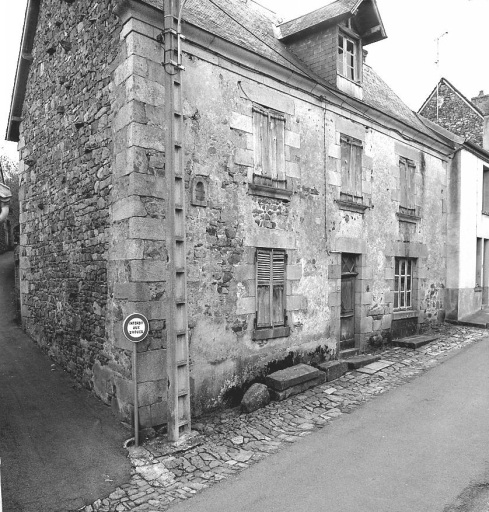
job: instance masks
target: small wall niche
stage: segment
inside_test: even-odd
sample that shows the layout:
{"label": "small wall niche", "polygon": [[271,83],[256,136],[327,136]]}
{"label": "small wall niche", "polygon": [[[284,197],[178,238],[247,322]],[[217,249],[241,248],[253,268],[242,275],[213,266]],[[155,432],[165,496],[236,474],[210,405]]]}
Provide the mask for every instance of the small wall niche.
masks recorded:
{"label": "small wall niche", "polygon": [[206,207],[208,202],[208,186],[207,179],[202,176],[198,176],[193,178],[191,185],[191,204],[195,206],[199,206]]}

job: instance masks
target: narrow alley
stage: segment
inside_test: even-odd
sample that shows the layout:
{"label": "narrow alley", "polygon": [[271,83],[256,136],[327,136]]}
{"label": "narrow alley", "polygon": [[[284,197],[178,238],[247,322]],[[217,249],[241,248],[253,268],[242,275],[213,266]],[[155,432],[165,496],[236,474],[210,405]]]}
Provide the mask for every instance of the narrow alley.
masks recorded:
{"label": "narrow alley", "polygon": [[86,391],[76,388],[67,374],[50,360],[14,322],[13,292],[14,286],[14,264],[12,251],[0,256],[0,447],[3,512],[64,512],[78,508],[102,495],[106,495],[129,478],[129,464],[123,443],[131,434],[115,418],[109,409]]}

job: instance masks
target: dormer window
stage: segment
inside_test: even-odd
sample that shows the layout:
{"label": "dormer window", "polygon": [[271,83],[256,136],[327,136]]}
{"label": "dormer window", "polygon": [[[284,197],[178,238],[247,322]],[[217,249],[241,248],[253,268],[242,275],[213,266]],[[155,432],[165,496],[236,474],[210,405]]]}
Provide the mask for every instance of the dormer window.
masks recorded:
{"label": "dormer window", "polygon": [[341,33],[338,36],[338,73],[342,76],[352,81],[359,81],[358,64],[358,42],[351,38]]}

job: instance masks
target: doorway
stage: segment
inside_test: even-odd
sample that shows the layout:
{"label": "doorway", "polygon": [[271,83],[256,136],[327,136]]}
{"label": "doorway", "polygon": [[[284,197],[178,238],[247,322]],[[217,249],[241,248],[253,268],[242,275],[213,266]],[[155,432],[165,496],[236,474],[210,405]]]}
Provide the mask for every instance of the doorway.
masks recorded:
{"label": "doorway", "polygon": [[339,349],[340,353],[348,350],[356,349],[355,336],[355,297],[357,274],[357,255],[353,254],[343,253],[341,264],[341,301],[340,324],[340,338]]}

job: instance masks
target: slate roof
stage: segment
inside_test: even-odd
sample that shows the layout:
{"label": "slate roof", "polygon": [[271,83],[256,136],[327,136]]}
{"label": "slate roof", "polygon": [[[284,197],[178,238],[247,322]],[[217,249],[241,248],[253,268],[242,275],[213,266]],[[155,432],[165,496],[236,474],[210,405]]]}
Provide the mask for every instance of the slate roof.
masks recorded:
{"label": "slate roof", "polygon": [[337,1],[297,18],[284,23],[280,25],[281,34],[283,38],[302,31],[319,24],[339,18],[352,12],[359,2],[359,0],[337,0]]}
{"label": "slate roof", "polygon": [[[187,0],[183,13],[183,18],[188,22],[216,35],[302,74],[308,76],[313,80],[320,81],[300,60],[296,58],[276,36],[273,27],[278,21],[276,17],[258,7],[252,1],[244,2],[240,0]],[[364,64],[364,103],[380,110],[424,133],[433,136],[431,132],[375,72],[370,66]],[[316,14],[324,17],[325,12],[336,14],[357,5],[359,0],[338,0],[332,4],[313,12],[311,16]],[[321,82],[325,86],[331,89],[331,85]]]}
{"label": "slate roof", "polygon": [[370,66],[364,64],[363,73],[363,101],[368,104],[392,116],[425,133],[429,133],[424,124],[420,121],[416,115],[379,76]]}
{"label": "slate roof", "polygon": [[264,9],[249,1],[247,3],[240,0],[187,0],[183,12],[183,19],[188,22],[218,36],[288,68],[307,76],[311,74],[300,60],[288,51],[275,35],[273,27],[278,25],[278,19],[269,12],[265,13]]}

